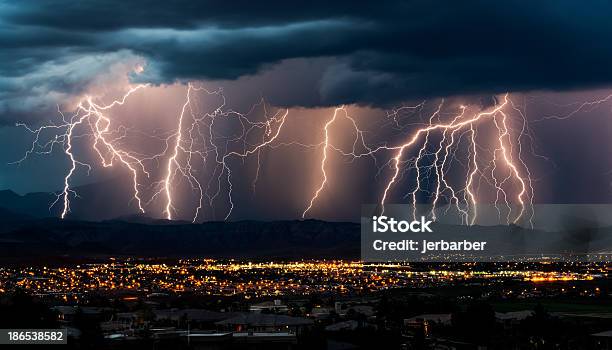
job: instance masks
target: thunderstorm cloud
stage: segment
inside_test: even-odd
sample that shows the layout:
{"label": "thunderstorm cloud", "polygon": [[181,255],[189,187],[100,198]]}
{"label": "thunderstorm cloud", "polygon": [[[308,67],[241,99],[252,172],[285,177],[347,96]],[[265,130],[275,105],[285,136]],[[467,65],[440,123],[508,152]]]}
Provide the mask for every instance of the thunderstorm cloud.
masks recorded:
{"label": "thunderstorm cloud", "polygon": [[[97,85],[123,81],[165,84],[195,80],[231,81],[267,74],[259,83],[275,86],[268,98],[278,106],[327,106],[345,103],[384,106],[410,99],[442,96],[498,93],[504,91],[563,90],[609,86],[612,81],[612,26],[609,19],[612,3],[596,0],[587,2],[563,0],[527,2],[523,1],[394,1],[357,3],[353,1],[309,1],[302,5],[286,1],[188,1],[170,2],[148,1],[0,1],[0,122],[5,124],[30,118],[40,118],[53,111],[56,105]],[[132,70],[138,63],[146,67],[140,75]]]}

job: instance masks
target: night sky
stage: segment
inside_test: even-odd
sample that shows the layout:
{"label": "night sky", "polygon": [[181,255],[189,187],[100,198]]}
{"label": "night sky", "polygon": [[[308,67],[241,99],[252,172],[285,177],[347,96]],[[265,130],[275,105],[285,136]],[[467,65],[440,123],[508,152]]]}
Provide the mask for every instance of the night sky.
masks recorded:
{"label": "night sky", "polygon": [[[384,1],[358,5],[352,1],[310,1],[301,5],[285,1],[173,1],[0,1],[0,187],[22,193],[61,190],[69,164],[61,147],[46,155],[35,155],[18,165],[8,163],[21,159],[34,137],[16,122],[35,127],[61,121],[58,110],[71,115],[86,95],[108,104],[136,84],[150,84],[108,115],[117,124],[150,134],[169,135],[176,126],[188,83],[212,90],[223,89],[227,108],[246,113],[263,98],[266,106],[257,105],[250,115],[259,118],[289,109],[287,124],[276,143],[257,154],[261,165],[255,186],[256,159],[231,159],[234,207],[231,219],[299,218],[321,180],[320,165],[323,147],[299,147],[292,143],[316,145],[322,142],[323,128],[338,106],[344,105],[365,132],[369,145],[396,145],[414,132],[444,100],[441,118],[451,118],[464,105],[475,111],[494,107],[506,92],[527,118],[530,138],[525,138],[524,159],[532,173],[535,203],[610,203],[612,199],[611,121],[612,93],[612,4],[605,1],[501,1]],[[387,163],[394,154],[382,152],[375,159],[350,160],[336,153],[329,156],[327,187],[308,217],[338,220],[358,218],[361,204],[377,202],[390,175]],[[96,164],[84,138],[77,142],[81,158],[93,163],[90,174],[80,167],[72,180],[72,186],[112,180],[129,181],[129,173],[117,165],[107,169]],[[188,219],[192,216],[193,197],[185,183],[177,182],[176,217]],[[139,153],[158,152],[161,144],[132,132],[122,146]],[[330,128],[338,147],[350,147],[354,134],[346,120]],[[390,201],[400,203],[409,201],[403,196],[411,191],[410,172],[405,172]],[[197,221],[223,218],[228,201],[219,199]],[[401,114],[404,125],[399,129],[390,124],[390,111],[422,104],[418,112]],[[219,97],[201,95],[193,102],[207,113],[223,102]],[[162,178],[165,158],[150,169],[152,175],[146,186]],[[153,199],[148,216],[163,217],[163,204]],[[227,122],[219,133],[232,136],[240,125]],[[198,176],[207,177],[212,169],[202,162]],[[124,191],[118,191],[117,200],[129,201]],[[148,199],[155,190],[142,186]],[[580,108],[582,102],[605,100]],[[225,183],[218,198],[226,198]],[[456,152],[457,161],[468,153]],[[484,202],[491,198],[483,188]],[[418,199],[427,203],[427,193]]]}

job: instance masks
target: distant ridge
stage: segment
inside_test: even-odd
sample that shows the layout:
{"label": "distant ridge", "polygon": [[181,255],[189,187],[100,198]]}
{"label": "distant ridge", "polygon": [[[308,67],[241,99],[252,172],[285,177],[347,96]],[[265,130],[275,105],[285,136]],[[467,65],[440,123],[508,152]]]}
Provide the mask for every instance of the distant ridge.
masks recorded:
{"label": "distant ridge", "polygon": [[5,223],[26,222],[32,221],[34,218],[28,215],[20,213],[16,213],[12,211],[2,208],[0,208],[0,222]]}
{"label": "distant ridge", "polygon": [[[139,210],[127,195],[132,192],[129,182],[118,179],[105,181],[74,187],[73,189],[80,197],[71,199],[71,211],[68,217],[76,220],[99,221],[112,219],[124,215],[136,214]],[[32,217],[39,218],[59,217],[63,206],[61,202],[50,208],[51,204],[57,199],[56,194],[51,192],[37,192],[20,195],[10,190],[0,190],[0,207],[16,213],[25,214]]]}
{"label": "distant ridge", "polygon": [[128,215],[123,215],[113,219],[107,220],[103,220],[109,222],[118,222],[139,224],[152,225],[169,225],[192,224],[188,221],[176,220],[172,220],[153,218],[141,213],[136,214]]}
{"label": "distant ridge", "polygon": [[12,258],[60,256],[80,257],[119,256],[162,257],[188,257],[263,258],[359,258],[360,228],[358,223],[338,223],[313,220],[260,222],[261,221],[210,222],[199,224],[189,224],[169,222],[159,225],[133,223],[116,220],[101,222],[91,222],[51,219],[42,219],[14,226],[0,234],[0,256],[7,260]]}
{"label": "distant ridge", "polygon": [[10,190],[0,190],[0,207],[13,213],[26,215],[30,217],[38,217],[38,218],[55,216],[59,215],[58,208],[49,210],[50,205],[56,197],[53,193],[38,192],[20,195]]}

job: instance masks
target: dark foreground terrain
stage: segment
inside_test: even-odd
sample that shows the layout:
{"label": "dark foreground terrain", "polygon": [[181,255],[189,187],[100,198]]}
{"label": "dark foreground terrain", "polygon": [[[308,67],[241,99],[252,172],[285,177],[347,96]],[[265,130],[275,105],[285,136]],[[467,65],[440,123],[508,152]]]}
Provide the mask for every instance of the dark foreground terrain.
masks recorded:
{"label": "dark foreground terrain", "polygon": [[271,261],[192,259],[132,259],[103,259],[95,263],[66,264],[50,266],[42,261],[38,266],[17,264],[0,268],[0,328],[66,328],[69,335],[67,349],[204,349],[213,350],[294,349],[398,349],[609,349],[612,330],[612,292],[609,275],[611,268],[607,263],[528,264],[524,263],[391,265],[329,260]]}

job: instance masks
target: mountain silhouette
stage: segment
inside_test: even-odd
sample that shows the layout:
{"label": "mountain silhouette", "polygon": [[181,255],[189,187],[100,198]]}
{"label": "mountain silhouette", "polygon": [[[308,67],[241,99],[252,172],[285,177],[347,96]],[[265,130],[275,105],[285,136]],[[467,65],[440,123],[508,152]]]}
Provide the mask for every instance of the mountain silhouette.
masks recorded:
{"label": "mountain silhouette", "polygon": [[[97,221],[112,219],[124,215],[132,215],[138,213],[138,208],[129,195],[132,191],[131,182],[116,179],[81,186],[77,186],[71,189],[79,196],[70,195],[71,206],[67,218],[78,220]],[[36,218],[59,217],[63,207],[62,198],[52,206],[58,194],[49,192],[37,192],[20,195],[10,190],[1,190],[0,195],[0,207],[16,214],[24,214]]]}
{"label": "mountain silhouette", "polygon": [[0,235],[0,257],[5,259],[33,257],[56,256],[88,257],[97,256],[181,257],[196,256],[200,257],[257,258],[354,258],[359,257],[360,227],[358,223],[336,223],[313,220],[260,222],[261,221],[210,222],[199,224],[185,224],[167,223],[163,225],[148,225],[115,220],[102,222],[92,222],[65,220],[50,218],[13,225],[8,230],[5,225]]}

